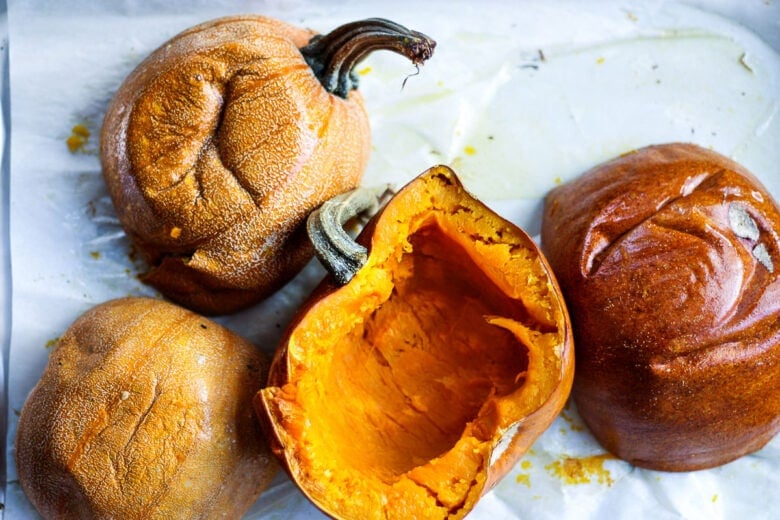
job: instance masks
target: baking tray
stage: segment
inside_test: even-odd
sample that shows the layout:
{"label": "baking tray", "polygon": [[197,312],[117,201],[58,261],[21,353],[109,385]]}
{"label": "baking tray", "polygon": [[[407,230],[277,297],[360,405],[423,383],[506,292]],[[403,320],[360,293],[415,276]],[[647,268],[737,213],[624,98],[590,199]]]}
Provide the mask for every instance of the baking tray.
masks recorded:
{"label": "baking tray", "polygon": [[[46,363],[49,346],[81,312],[108,299],[128,295],[155,295],[135,278],[141,267],[134,262],[101,178],[96,138],[106,104],[126,74],[149,52],[182,29],[213,17],[242,13],[265,14],[324,32],[352,19],[381,15],[433,36],[439,43],[434,58],[418,72],[400,57],[376,53],[361,68],[361,88],[370,111],[374,145],[364,184],[390,182],[399,186],[434,164],[451,164],[470,191],[533,235],[538,234],[542,195],[605,159],[645,145],[673,141],[691,141],[730,156],[750,169],[776,197],[780,196],[780,7],[776,1],[688,1],[616,2],[533,1],[439,2],[195,1],[101,2],[0,0],[1,177],[0,182],[0,337],[2,341],[2,429],[5,439],[2,515],[9,519],[37,518],[18,485],[13,460],[13,438],[19,410]],[[759,452],[717,469],[681,474],[641,470],[606,455],[584,427],[571,404],[510,474],[480,502],[469,518],[757,518],[780,518],[775,490],[780,489],[780,443],[776,439]],[[296,279],[266,302],[220,321],[271,353],[290,317],[324,273],[314,261]],[[323,518],[281,473],[248,514],[246,518]]]}

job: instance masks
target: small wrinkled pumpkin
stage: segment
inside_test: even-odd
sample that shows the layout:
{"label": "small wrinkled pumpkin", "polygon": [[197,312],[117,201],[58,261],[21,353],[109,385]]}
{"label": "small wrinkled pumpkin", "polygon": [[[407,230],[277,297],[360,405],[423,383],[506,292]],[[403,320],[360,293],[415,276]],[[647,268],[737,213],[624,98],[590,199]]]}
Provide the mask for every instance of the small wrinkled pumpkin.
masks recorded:
{"label": "small wrinkled pumpkin", "polygon": [[268,362],[258,349],[222,326],[168,302],[145,298],[123,298],[98,305],[78,318],[59,339],[41,379],[30,394],[22,410],[15,439],[15,455],[19,483],[31,502],[45,519],[102,519],[239,518],[254,502],[278,470],[251,405],[253,397],[266,381]]}
{"label": "small wrinkled pumpkin", "polygon": [[214,20],[186,30],[157,49],[128,76],[109,105],[102,127],[101,150],[103,173],[122,226],[150,268],[141,278],[169,299],[207,315],[230,313],[257,302],[294,276],[312,256],[303,223],[309,212],[326,200],[359,184],[370,152],[370,125],[352,68],[373,50],[388,49],[405,55],[417,65],[431,56],[435,43],[426,36],[383,19],[370,19],[343,26],[324,36],[261,16],[238,16]]}
{"label": "small wrinkled pumpkin", "polygon": [[673,143],[643,148],[598,165],[576,179],[551,191],[545,200],[541,245],[561,284],[571,312],[577,348],[577,369],[573,393],[579,412],[598,440],[612,453],[636,465],[657,470],[688,471],[718,466],[763,447],[780,429],[780,208],[759,181],[739,164],[715,152],[691,144]]}
{"label": "small wrinkled pumpkin", "polygon": [[[293,321],[272,363],[268,386],[257,394],[255,404],[276,452],[303,493],[329,516],[352,519],[463,518],[492,486],[506,473],[556,417],[568,397],[573,376],[573,346],[568,315],[555,279],[536,245],[523,231],[500,217],[465,191],[452,170],[440,165],[425,172],[397,193],[358,237],[367,254],[341,287],[329,276]],[[336,240],[318,249],[335,272],[352,263],[327,260],[342,251]],[[342,222],[346,217],[332,211]]]}

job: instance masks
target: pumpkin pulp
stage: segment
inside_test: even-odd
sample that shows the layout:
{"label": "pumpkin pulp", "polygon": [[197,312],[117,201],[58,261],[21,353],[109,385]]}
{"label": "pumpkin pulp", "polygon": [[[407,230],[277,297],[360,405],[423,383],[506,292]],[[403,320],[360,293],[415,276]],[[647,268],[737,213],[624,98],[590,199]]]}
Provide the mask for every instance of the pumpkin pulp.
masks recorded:
{"label": "pumpkin pulp", "polygon": [[373,228],[369,260],[350,282],[316,302],[293,327],[284,348],[286,367],[273,367],[269,387],[259,392],[258,407],[269,418],[293,478],[314,503],[333,516],[347,518],[463,517],[493,480],[487,470],[501,458],[503,447],[493,450],[514,424],[542,407],[564,378],[565,311],[558,303],[544,263],[528,237],[470,198],[452,178],[435,172],[401,191],[386,207]]}

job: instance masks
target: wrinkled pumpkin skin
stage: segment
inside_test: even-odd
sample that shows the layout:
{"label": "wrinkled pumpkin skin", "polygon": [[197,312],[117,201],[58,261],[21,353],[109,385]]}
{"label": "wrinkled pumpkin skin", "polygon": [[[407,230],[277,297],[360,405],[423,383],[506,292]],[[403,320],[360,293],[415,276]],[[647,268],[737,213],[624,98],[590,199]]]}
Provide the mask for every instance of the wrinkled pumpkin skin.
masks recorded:
{"label": "wrinkled pumpkin skin", "polygon": [[151,269],[141,278],[170,299],[205,315],[230,313],[258,302],[296,274],[311,257],[311,248],[300,225],[312,208],[359,183],[370,152],[370,128],[361,95],[353,89],[345,99],[326,92],[298,50],[309,42],[314,33],[259,15],[216,19],[184,31],[153,52],[126,79],[108,107],[102,129],[101,151],[103,172],[122,226]]}
{"label": "wrinkled pumpkin skin", "polygon": [[27,496],[44,519],[103,519],[238,518],[250,507],[275,474],[278,464],[270,452],[252,408],[252,396],[266,381],[268,363],[255,347],[221,326],[170,303],[146,298],[125,298],[101,304],[80,316],[58,341],[40,381],[32,391],[21,413],[16,436],[16,462],[19,481]]}
{"label": "wrinkled pumpkin skin", "polygon": [[720,465],[764,446],[780,429],[780,226],[780,209],[760,183],[740,165],[712,151],[683,143],[647,147],[602,164],[549,194],[545,202],[542,231],[542,246],[559,280],[571,312],[577,348],[577,370],[573,393],[579,412],[599,441],[612,453],[636,465],[658,470],[687,471]]}
{"label": "wrinkled pumpkin skin", "polygon": [[334,518],[462,518],[513,465],[552,422],[566,402],[573,378],[573,345],[568,315],[556,282],[536,245],[522,230],[504,220],[467,193],[451,170],[441,165],[426,171],[400,191],[361,233],[358,241],[369,249],[368,262],[341,288],[328,277],[309,299],[289,328],[273,361],[268,387],[258,393],[254,403],[277,454],[300,489],[323,511]]}

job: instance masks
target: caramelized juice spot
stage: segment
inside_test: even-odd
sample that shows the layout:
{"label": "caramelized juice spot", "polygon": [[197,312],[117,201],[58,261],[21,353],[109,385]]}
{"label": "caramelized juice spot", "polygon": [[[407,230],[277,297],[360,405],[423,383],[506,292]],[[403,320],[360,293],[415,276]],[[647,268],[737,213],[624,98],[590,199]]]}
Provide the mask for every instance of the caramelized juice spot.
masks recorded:
{"label": "caramelized juice spot", "polygon": [[615,458],[612,454],[601,454],[581,458],[567,457],[557,460],[545,467],[549,473],[557,477],[566,484],[586,484],[591,482],[595,478],[599,484],[605,484],[610,487],[614,482],[609,471],[603,466],[604,460],[611,460]]}
{"label": "caramelized juice spot", "polygon": [[82,124],[78,124],[72,127],[70,136],[66,140],[66,144],[71,153],[75,153],[83,150],[91,134],[88,128]]}

